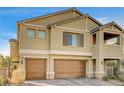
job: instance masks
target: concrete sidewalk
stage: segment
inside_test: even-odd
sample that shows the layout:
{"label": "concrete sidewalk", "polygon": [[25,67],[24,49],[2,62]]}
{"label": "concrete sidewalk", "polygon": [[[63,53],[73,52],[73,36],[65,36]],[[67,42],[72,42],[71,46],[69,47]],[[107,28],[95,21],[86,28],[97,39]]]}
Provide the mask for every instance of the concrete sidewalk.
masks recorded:
{"label": "concrete sidewalk", "polygon": [[106,81],[95,79],[82,78],[80,79],[63,79],[49,80],[33,80],[25,81],[23,85],[26,86],[119,86],[123,84],[124,84],[124,82],[121,82],[117,80],[112,80]]}

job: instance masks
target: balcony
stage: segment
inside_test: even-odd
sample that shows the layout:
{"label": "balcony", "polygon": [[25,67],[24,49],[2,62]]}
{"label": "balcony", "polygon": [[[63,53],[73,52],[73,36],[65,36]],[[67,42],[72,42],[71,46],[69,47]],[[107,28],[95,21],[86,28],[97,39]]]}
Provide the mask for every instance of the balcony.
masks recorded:
{"label": "balcony", "polygon": [[107,58],[121,58],[123,54],[123,49],[122,45],[104,45],[103,48],[102,52],[103,50],[103,56]]}
{"label": "balcony", "polygon": [[[123,54],[123,49],[122,45],[103,45],[101,51],[102,56],[105,58],[118,58],[116,59],[121,58],[122,58]],[[93,45],[92,52],[93,50],[93,57],[97,57],[95,56],[98,55],[98,48],[96,48],[96,45]]]}

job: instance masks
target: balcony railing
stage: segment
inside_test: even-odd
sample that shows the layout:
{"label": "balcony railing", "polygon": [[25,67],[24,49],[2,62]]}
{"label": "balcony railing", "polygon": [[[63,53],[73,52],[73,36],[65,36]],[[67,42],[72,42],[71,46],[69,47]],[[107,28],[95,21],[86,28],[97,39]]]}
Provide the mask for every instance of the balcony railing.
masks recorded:
{"label": "balcony railing", "polygon": [[[110,58],[108,57],[113,58],[121,58],[123,55],[123,49],[122,45],[103,45],[101,49],[101,53],[103,57],[107,57]],[[96,48],[96,45],[93,45],[93,51],[92,49],[94,58],[98,53],[97,51],[99,50]]]}

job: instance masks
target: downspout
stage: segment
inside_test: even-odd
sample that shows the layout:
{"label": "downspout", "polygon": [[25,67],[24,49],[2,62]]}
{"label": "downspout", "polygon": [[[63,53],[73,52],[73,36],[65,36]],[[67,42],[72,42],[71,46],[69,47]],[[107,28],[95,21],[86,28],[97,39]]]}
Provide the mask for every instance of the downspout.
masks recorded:
{"label": "downspout", "polygon": [[49,49],[48,60],[49,60],[48,63],[49,61],[48,66],[48,75],[47,79],[50,79],[50,57],[51,45],[51,26],[49,24],[47,27],[49,34]]}

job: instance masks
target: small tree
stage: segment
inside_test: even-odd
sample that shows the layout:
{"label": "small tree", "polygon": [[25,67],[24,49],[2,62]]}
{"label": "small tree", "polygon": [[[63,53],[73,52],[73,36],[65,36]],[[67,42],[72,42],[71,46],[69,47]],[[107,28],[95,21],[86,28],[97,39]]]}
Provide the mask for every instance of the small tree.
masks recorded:
{"label": "small tree", "polygon": [[0,67],[3,68],[8,68],[8,67],[13,65],[13,63],[11,59],[12,58],[7,56],[5,57],[1,55],[0,56]]}
{"label": "small tree", "polygon": [[[11,62],[11,57],[5,56],[7,57],[5,57],[1,55],[0,56],[0,68],[8,69],[10,81],[11,81],[10,68],[13,64],[12,60]],[[6,81],[6,76],[5,79]]]}

